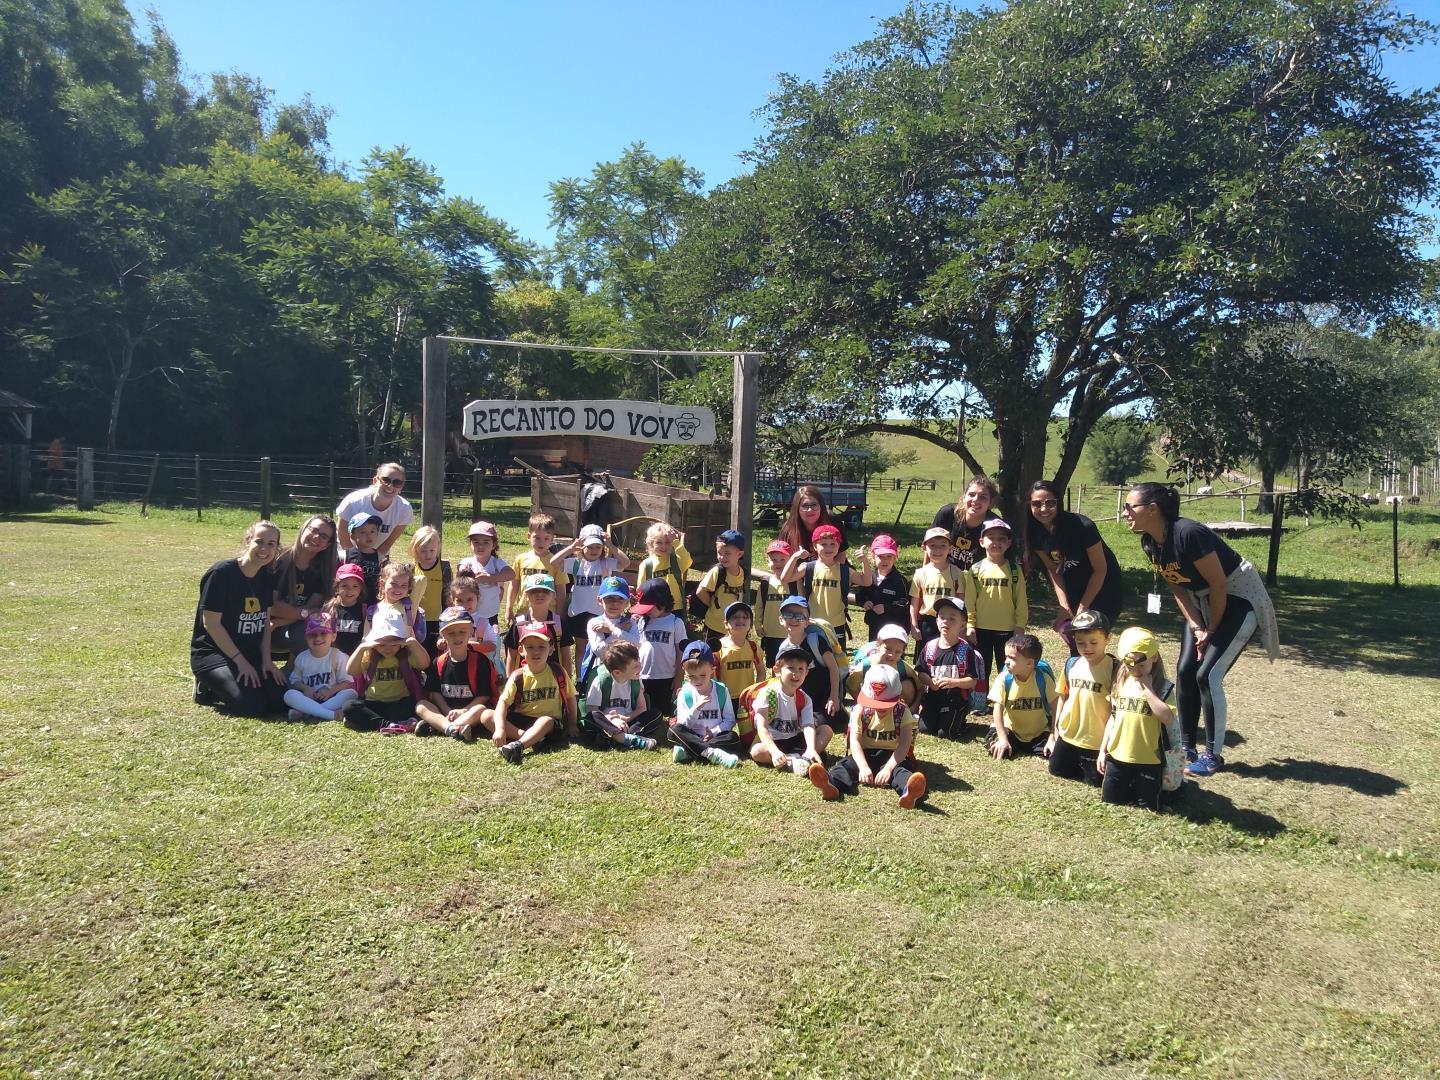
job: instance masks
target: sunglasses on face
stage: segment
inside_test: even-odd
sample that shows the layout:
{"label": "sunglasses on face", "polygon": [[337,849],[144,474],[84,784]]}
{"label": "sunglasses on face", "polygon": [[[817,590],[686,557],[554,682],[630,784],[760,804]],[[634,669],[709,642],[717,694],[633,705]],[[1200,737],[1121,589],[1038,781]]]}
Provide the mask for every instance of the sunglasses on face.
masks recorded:
{"label": "sunglasses on face", "polygon": [[804,613],[791,610],[780,613],[780,619],[787,622],[792,621],[804,621],[809,617]]}
{"label": "sunglasses on face", "polygon": [[1058,508],[1058,500],[1054,499],[1046,499],[1042,500],[1032,501],[1030,504],[1032,508],[1039,509]]}
{"label": "sunglasses on face", "polygon": [[387,476],[381,476],[379,479],[380,483],[388,487],[399,489],[404,488],[406,482],[404,478],[398,478]]}
{"label": "sunglasses on face", "polygon": [[1122,508],[1122,513],[1128,516],[1132,516],[1137,513],[1143,510],[1148,504],[1133,504],[1126,502]]}

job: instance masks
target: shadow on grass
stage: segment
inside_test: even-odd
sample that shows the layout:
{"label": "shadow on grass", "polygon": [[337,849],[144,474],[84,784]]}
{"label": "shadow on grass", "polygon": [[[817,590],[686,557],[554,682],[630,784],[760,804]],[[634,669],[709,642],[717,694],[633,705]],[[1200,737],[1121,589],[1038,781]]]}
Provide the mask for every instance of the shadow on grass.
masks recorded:
{"label": "shadow on grass", "polygon": [[1410,786],[1402,780],[1364,768],[1296,758],[1272,759],[1261,765],[1238,762],[1226,765],[1226,771],[1239,776],[1271,780],[1347,787],[1360,794],[1381,797],[1393,796]]}
{"label": "shadow on grass", "polygon": [[112,524],[111,520],[96,516],[83,516],[79,513],[69,514],[56,514],[40,512],[7,512],[0,515],[0,522],[33,522],[58,525],[74,525],[87,526]]}
{"label": "shadow on grass", "polygon": [[946,766],[937,762],[927,760],[919,763],[919,771],[926,777],[927,793],[949,792],[967,793],[973,791],[973,786],[963,779],[951,773]]}
{"label": "shadow on grass", "polygon": [[1236,831],[1253,836],[1271,838],[1283,833],[1287,827],[1278,819],[1261,811],[1237,807],[1228,797],[1211,789],[1187,783],[1184,794],[1165,808],[1168,812],[1197,824],[1223,823]]}

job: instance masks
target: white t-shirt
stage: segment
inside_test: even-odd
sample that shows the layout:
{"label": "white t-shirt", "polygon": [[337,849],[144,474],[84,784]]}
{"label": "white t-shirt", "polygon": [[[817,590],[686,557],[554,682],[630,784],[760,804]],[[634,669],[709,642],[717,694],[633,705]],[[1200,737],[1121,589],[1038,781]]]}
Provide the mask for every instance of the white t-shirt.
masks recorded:
{"label": "white t-shirt", "polygon": [[598,655],[600,649],[619,640],[626,640],[640,647],[640,630],[638,618],[631,616],[622,617],[618,624],[604,616],[595,616],[587,626],[587,638],[590,654]]}
{"label": "white t-shirt", "polygon": [[313,691],[353,682],[346,671],[349,658],[345,653],[332,647],[325,657],[317,658],[307,648],[294,656],[289,677],[289,686],[296,688],[305,688]]}
{"label": "white t-shirt", "polygon": [[802,708],[797,703],[797,697],[788,695],[781,689],[777,680],[772,680],[765,688],[756,692],[752,700],[753,712],[757,719],[763,719],[772,737],[783,738],[798,734],[802,728],[816,726],[812,705],[807,698]]}
{"label": "white t-shirt", "polygon": [[411,504],[398,494],[384,511],[377,509],[371,501],[373,493],[372,488],[364,488],[353,492],[343,498],[335,510],[336,523],[345,523],[348,532],[348,520],[358,513],[375,514],[381,518],[380,535],[380,545],[395,531],[402,532],[415,519]]}
{"label": "white t-shirt", "polygon": [[[613,721],[624,721],[636,710],[631,691],[631,683],[627,681],[612,680],[610,692],[610,703],[605,715]],[[603,667],[597,670],[596,677],[592,680],[586,696],[587,704],[592,712],[599,712],[602,706],[604,696],[599,673],[604,671]]]}
{"label": "white t-shirt", "polygon": [[616,573],[617,560],[609,556],[593,561],[578,557],[567,558],[564,562],[562,569],[571,579],[568,588],[568,610],[571,615],[587,614],[596,615],[604,609],[599,597],[599,588],[605,578]]}
{"label": "white t-shirt", "polygon": [[728,689],[719,680],[712,680],[709,696],[702,697],[697,689],[688,682],[682,685],[676,700],[676,721],[704,738],[732,730],[736,722],[731,698]]}
{"label": "white t-shirt", "polygon": [[684,621],[672,613],[667,615],[648,619],[640,629],[641,639],[639,643],[642,679],[672,679],[677,669],[679,648],[687,639],[687,631]]}
{"label": "white t-shirt", "polygon": [[[477,609],[473,614],[476,619],[487,621],[499,615],[503,585],[477,585],[478,597]],[[473,555],[461,560],[457,572],[474,574],[479,571],[493,576],[508,569],[509,564],[493,552],[483,566]]]}

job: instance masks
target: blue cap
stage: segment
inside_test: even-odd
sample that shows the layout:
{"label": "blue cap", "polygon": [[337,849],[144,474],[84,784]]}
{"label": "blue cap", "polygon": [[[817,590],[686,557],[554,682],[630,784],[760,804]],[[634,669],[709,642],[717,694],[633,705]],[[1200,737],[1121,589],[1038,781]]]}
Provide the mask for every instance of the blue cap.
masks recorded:
{"label": "blue cap", "polygon": [[779,609],[783,610],[788,607],[800,607],[804,609],[808,612],[809,608],[808,599],[805,597],[797,594],[785,597],[779,604]]}
{"label": "blue cap", "polygon": [[732,529],[728,529],[719,533],[716,538],[717,543],[733,546],[743,550],[747,548],[747,541],[745,536],[737,530]]}
{"label": "blue cap", "polygon": [[626,581],[622,577],[616,576],[605,577],[600,586],[598,594],[600,598],[616,596],[630,599],[630,590]]}
{"label": "blue cap", "polygon": [[350,517],[347,522],[347,530],[352,533],[369,524],[373,524],[379,527],[383,527],[383,520],[379,515],[369,512],[359,512]]}
{"label": "blue cap", "polygon": [[682,662],[693,660],[700,660],[710,664],[714,664],[714,652],[706,642],[699,640],[688,642],[682,653]]}
{"label": "blue cap", "polygon": [[734,601],[725,607],[723,611],[723,618],[727,621],[731,618],[733,613],[742,610],[753,618],[753,609],[750,604],[744,601]]}

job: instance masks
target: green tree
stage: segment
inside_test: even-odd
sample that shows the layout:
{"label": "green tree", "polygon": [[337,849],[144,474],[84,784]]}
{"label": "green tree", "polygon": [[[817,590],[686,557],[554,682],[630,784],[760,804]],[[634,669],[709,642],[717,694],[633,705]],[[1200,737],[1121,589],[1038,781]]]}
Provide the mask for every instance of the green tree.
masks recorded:
{"label": "green tree", "polygon": [[1008,502],[1043,470],[1050,421],[1059,413],[1067,419],[1057,479],[1069,479],[1094,423],[1114,408],[1156,392],[1220,325],[1294,303],[1331,302],[1345,314],[1396,311],[1412,299],[1422,273],[1417,202],[1435,192],[1437,98],[1434,92],[1401,93],[1380,73],[1379,56],[1433,37],[1432,28],[1378,2],[1323,0],[1298,6],[1281,0],[1135,5],[1125,0],[1019,0],[998,11],[911,5],[814,84],[786,78],[769,104],[769,132],[754,150],[752,173],[718,189],[681,241],[683,274],[697,306],[716,304],[715,339],[766,347],[791,377],[784,407],[799,411],[817,388],[840,382],[836,424],[851,432],[893,430],[938,442],[979,471],[966,445],[932,429],[892,424],[889,417],[953,418],[962,395],[973,392],[996,427],[1000,454],[998,477]]}
{"label": "green tree", "polygon": [[1151,437],[1144,424],[1129,416],[1109,416],[1103,418],[1096,424],[1089,441],[1093,471],[1096,479],[1103,484],[1121,486],[1147,470],[1150,462]]}

